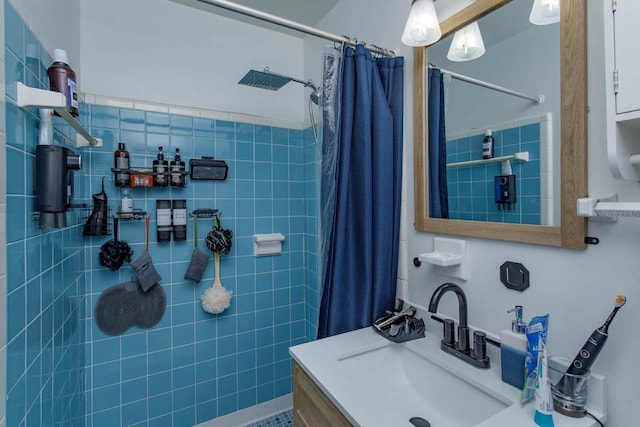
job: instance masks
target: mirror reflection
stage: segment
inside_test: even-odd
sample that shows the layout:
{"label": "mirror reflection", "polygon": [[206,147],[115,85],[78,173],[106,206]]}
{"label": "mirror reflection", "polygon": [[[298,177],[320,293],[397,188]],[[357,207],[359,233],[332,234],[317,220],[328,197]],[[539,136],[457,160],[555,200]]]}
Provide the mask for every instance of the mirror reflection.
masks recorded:
{"label": "mirror reflection", "polygon": [[472,47],[470,41],[452,46],[453,38],[461,39],[461,32],[451,34],[428,49],[429,72],[428,83],[429,175],[428,179],[429,217],[490,222],[556,226],[560,225],[560,28],[559,24],[539,26],[529,23],[530,3],[514,1],[477,21],[478,25],[470,25],[471,34],[476,38],[478,26],[485,52],[476,57],[481,49]]}

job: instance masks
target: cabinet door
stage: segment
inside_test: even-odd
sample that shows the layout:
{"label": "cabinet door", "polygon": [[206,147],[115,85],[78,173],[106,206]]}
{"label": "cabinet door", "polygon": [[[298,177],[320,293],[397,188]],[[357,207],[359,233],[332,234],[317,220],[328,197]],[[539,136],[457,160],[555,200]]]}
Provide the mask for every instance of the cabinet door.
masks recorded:
{"label": "cabinet door", "polygon": [[638,43],[640,32],[638,25],[640,21],[640,0],[616,0],[617,6],[614,16],[615,38],[615,66],[618,73],[618,92],[616,98],[616,113],[620,114],[640,109],[640,59]]}

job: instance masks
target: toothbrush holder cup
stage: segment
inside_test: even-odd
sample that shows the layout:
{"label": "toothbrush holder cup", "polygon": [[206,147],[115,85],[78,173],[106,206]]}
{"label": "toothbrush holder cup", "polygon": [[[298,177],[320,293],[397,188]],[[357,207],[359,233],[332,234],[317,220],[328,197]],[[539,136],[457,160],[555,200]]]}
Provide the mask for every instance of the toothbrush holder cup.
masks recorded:
{"label": "toothbrush holder cup", "polygon": [[566,373],[567,367],[550,358],[548,366],[549,379],[551,384],[551,390],[555,410],[560,413],[575,418],[581,418],[585,416],[586,407],[588,398],[590,371],[578,375]]}

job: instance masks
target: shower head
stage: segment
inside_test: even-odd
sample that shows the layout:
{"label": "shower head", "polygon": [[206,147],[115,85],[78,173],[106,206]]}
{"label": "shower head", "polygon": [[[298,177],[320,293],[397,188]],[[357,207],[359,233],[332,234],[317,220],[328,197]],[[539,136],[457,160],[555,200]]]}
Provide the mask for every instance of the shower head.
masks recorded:
{"label": "shower head", "polygon": [[275,91],[279,89],[294,79],[290,77],[271,72],[267,66],[263,71],[251,70],[245,74],[245,76],[237,83],[243,85]]}
{"label": "shower head", "polygon": [[321,93],[320,88],[313,86],[311,87],[315,90],[311,93],[310,97],[311,101],[316,105],[320,105],[319,104],[321,97],[322,94]]}
{"label": "shower head", "polygon": [[316,86],[312,80],[304,81],[288,76],[272,72],[271,72],[267,66],[263,71],[251,70],[245,74],[238,84],[275,91],[278,90],[291,81],[301,84],[312,89],[313,91],[310,97],[314,104],[318,105],[321,94],[320,89]]}

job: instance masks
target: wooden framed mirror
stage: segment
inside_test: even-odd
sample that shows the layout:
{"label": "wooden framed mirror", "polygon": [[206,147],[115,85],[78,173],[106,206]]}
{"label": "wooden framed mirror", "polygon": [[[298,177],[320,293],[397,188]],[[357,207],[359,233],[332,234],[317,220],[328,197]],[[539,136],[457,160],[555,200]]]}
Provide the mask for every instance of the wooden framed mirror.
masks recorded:
{"label": "wooden framed mirror", "polygon": [[[429,216],[428,173],[428,137],[427,102],[428,48],[414,48],[414,166],[415,228],[419,231],[528,243],[578,249],[584,249],[587,226],[587,219],[577,216],[576,199],[587,196],[587,78],[586,11],[586,1],[562,1],[560,24],[560,176],[560,217],[558,226],[532,225],[436,218]],[[512,0],[477,0],[441,23],[443,38],[459,29],[508,4]]]}

